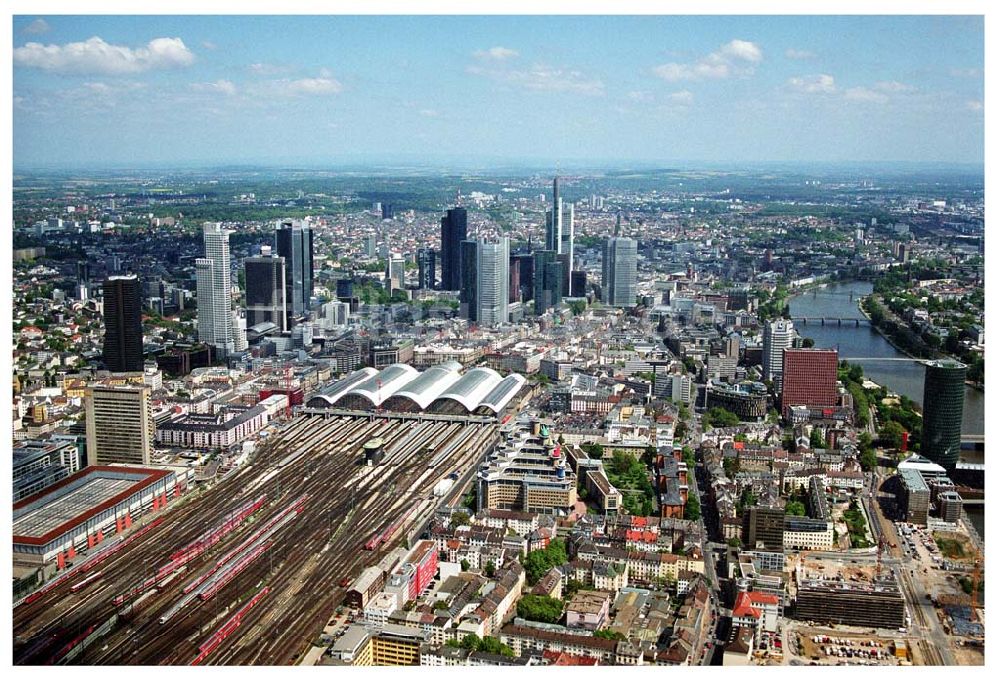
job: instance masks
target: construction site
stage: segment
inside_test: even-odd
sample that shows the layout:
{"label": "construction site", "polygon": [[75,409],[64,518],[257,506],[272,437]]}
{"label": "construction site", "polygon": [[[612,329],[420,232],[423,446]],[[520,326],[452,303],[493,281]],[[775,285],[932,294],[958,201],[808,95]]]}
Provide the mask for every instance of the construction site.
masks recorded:
{"label": "construction site", "polygon": [[295,664],[328,625],[345,596],[345,584],[397,546],[411,546],[441,503],[456,503],[480,460],[498,441],[496,417],[356,412],[329,409],[301,412],[245,465],[236,468],[211,487],[187,488],[162,511],[135,517],[135,524],[121,536],[75,555],[58,577],[16,603],[13,613],[14,659],[15,664],[167,664],[274,665]]}

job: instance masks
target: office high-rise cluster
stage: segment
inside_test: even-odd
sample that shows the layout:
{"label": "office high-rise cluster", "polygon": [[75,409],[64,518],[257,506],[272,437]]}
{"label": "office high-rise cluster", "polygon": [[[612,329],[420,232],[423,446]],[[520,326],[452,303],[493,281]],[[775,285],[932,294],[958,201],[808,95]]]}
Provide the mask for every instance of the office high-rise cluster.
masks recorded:
{"label": "office high-rise cluster", "polygon": [[534,289],[534,306],[536,315],[542,315],[549,309],[558,307],[564,296],[564,263],[560,261],[555,251],[546,249],[534,251],[533,275]]}
{"label": "office high-rise cluster", "polygon": [[565,204],[559,194],[559,180],[556,176],[553,181],[553,206],[546,214],[545,249],[554,251],[562,263],[563,277],[562,286],[563,294],[568,295],[571,291],[571,273],[574,269],[574,207],[572,203]]}

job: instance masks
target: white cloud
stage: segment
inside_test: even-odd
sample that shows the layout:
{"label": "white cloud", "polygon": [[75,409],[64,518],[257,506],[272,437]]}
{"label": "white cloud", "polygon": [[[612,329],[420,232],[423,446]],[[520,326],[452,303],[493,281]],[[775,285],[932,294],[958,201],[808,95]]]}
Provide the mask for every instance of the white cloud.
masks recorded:
{"label": "white cloud", "polygon": [[889,101],[889,97],[882,92],[873,89],[862,87],[854,87],[845,90],[844,94],[845,98],[853,101],[877,103],[885,103]]}
{"label": "white cloud", "polygon": [[28,34],[41,34],[49,31],[51,27],[44,19],[40,18],[33,21],[21,30],[22,32]]}
{"label": "white cloud", "polygon": [[342,89],[341,83],[335,79],[328,77],[320,77],[316,78],[304,78],[293,80],[288,80],[274,81],[280,91],[289,95],[300,96],[319,96],[335,94],[339,93]]}
{"label": "white cloud", "polygon": [[479,50],[473,53],[473,56],[479,59],[498,61],[503,61],[518,57],[520,53],[515,50],[500,46],[496,46],[485,50]]}
{"label": "white cloud", "polygon": [[816,93],[830,94],[836,92],[836,86],[833,76],[826,74],[818,74],[789,78],[788,83],[792,89],[799,92],[811,94]]}
{"label": "white cloud", "polygon": [[435,118],[440,115],[438,111],[434,109],[422,109],[418,111],[421,116]]}
{"label": "white cloud", "polygon": [[221,79],[214,82],[196,83],[191,84],[191,89],[196,91],[214,93],[220,93],[229,96],[234,96],[237,92],[235,84],[228,80]]}
{"label": "white cloud", "polygon": [[594,96],[599,96],[605,93],[604,83],[599,79],[586,76],[579,71],[554,68],[541,64],[536,64],[527,69],[487,68],[474,65],[467,67],[466,72],[479,75],[534,91],[567,92]]}
{"label": "white cloud", "polygon": [[876,83],[873,88],[881,92],[896,93],[911,92],[915,90],[916,88],[910,85],[895,81],[881,81]]}
{"label": "white cloud", "polygon": [[983,102],[980,100],[968,100],[965,104],[967,110],[974,111],[982,111],[984,108]]}
{"label": "white cloud", "polygon": [[648,92],[644,91],[629,91],[626,96],[631,100],[638,102],[648,102],[652,100],[651,96]]}
{"label": "white cloud", "polygon": [[735,75],[752,75],[756,64],[763,60],[763,53],[759,46],[749,41],[734,39],[696,62],[686,63],[671,62],[654,67],[653,72],[656,76],[669,82],[688,80],[723,79]]}
{"label": "white cloud", "polygon": [[253,74],[263,76],[269,76],[287,74],[294,70],[292,67],[286,65],[282,65],[263,62],[250,64],[249,69]]}
{"label": "white cloud", "polygon": [[949,72],[952,77],[963,78],[970,78],[981,77],[983,73],[982,69],[978,68],[965,68],[967,69],[952,68]]}
{"label": "white cloud", "polygon": [[689,90],[682,90],[680,91],[674,92],[668,95],[668,99],[672,104],[688,105],[693,102],[694,96]]}
{"label": "white cloud", "polygon": [[748,61],[754,63],[759,63],[763,58],[762,52],[757,44],[747,41],[735,39],[723,46],[718,52],[722,55],[734,59]]}
{"label": "white cloud", "polygon": [[155,69],[188,66],[194,62],[195,57],[180,38],[159,38],[152,40],[144,47],[134,48],[110,44],[95,36],[85,41],[59,45],[30,42],[13,50],[15,65],[62,73],[83,73],[119,74],[134,73]]}
{"label": "white cloud", "polygon": [[205,40],[201,44],[205,49],[212,50],[216,50],[218,47],[218,45],[211,41]]}
{"label": "white cloud", "polygon": [[793,48],[786,49],[785,55],[788,59],[799,60],[806,60],[816,58],[816,53],[806,50],[800,50]]}

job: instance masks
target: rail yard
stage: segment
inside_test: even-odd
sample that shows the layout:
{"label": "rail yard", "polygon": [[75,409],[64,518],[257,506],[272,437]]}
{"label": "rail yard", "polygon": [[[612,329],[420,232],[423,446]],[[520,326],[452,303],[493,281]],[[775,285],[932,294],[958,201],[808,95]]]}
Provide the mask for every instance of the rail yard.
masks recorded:
{"label": "rail yard", "polygon": [[[442,501],[431,492],[439,479],[468,472],[497,441],[497,422],[488,418],[335,412],[300,414],[249,462],[206,490],[190,490],[163,513],[146,515],[121,546],[109,547],[93,555],[83,554],[62,579],[17,604],[13,612],[14,658],[18,664],[293,664],[320,633],[344,598],[344,582],[381,558],[385,551],[407,541]],[[383,455],[378,465],[366,466],[363,444],[381,438]]]}

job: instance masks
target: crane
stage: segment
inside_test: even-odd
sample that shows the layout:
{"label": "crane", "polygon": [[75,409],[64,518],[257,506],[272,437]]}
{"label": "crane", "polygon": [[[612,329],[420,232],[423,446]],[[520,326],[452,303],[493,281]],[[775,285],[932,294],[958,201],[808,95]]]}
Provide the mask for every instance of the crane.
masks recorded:
{"label": "crane", "polygon": [[978,595],[980,583],[982,575],[983,557],[981,550],[977,549],[976,559],[972,576],[972,590],[970,596],[970,608],[975,609],[978,604]]}

